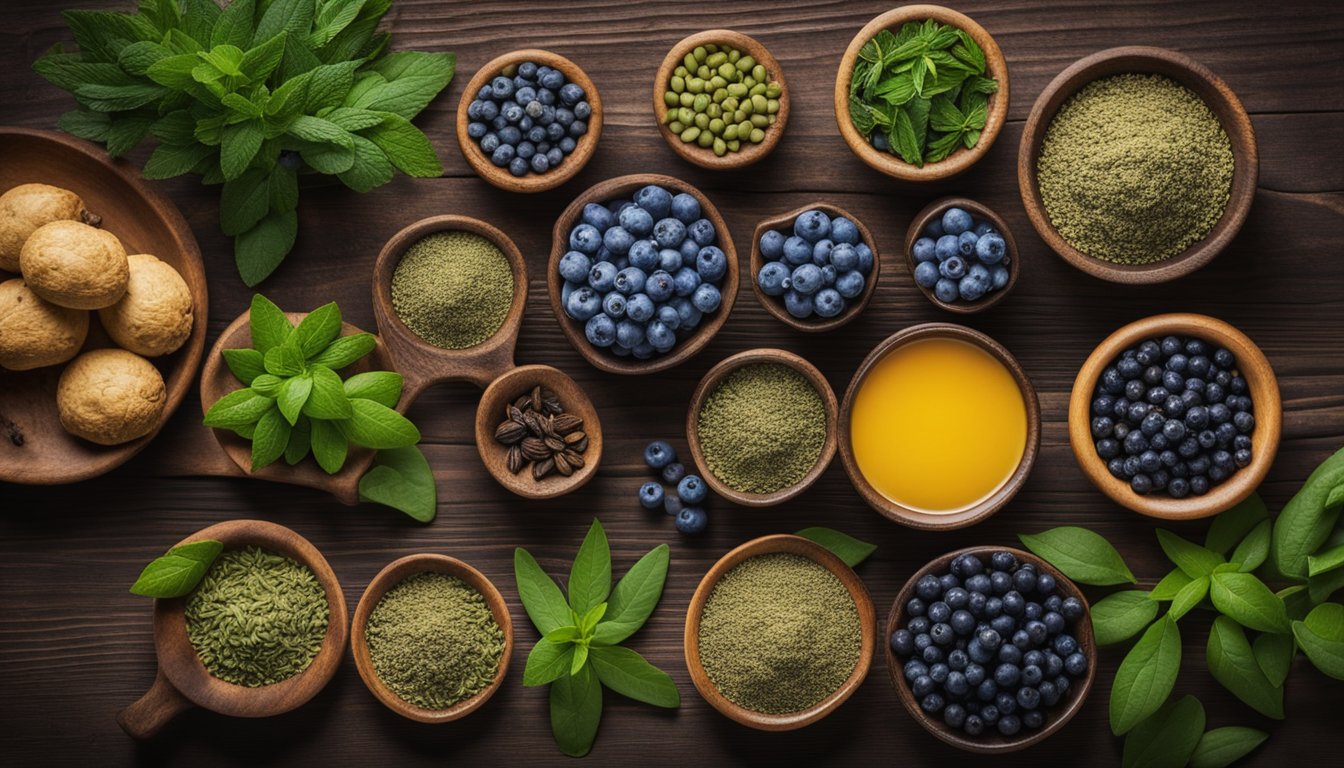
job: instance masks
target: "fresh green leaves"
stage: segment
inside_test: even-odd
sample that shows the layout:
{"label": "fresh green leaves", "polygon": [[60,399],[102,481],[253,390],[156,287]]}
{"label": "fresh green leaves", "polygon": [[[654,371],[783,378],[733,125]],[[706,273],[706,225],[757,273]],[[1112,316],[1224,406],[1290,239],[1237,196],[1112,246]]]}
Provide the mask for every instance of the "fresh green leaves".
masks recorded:
{"label": "fresh green leaves", "polygon": [[1210,594],[1213,604],[1220,612],[1246,627],[1260,631],[1286,633],[1291,630],[1283,601],[1256,577],[1247,573],[1223,572],[1213,574]]}
{"label": "fresh green leaves", "polygon": [[1327,540],[1340,518],[1340,503],[1344,496],[1340,489],[1344,484],[1344,448],[1341,448],[1313,471],[1302,487],[1284,507],[1275,520],[1272,539],[1273,558],[1278,571],[1287,577],[1306,578],[1309,572],[1309,557],[1317,552]]}
{"label": "fresh green leaves", "polygon": [[1180,634],[1174,619],[1168,616],[1153,624],[1125,657],[1117,672],[1110,696],[1110,723],[1112,731],[1117,735],[1125,734],[1160,708],[1172,690],[1180,666],[1181,656]]}
{"label": "fresh green leaves", "polygon": [[424,455],[416,445],[380,450],[376,455],[372,466],[359,481],[358,489],[361,500],[382,504],[403,512],[419,522],[428,523],[434,519],[437,509],[436,487],[432,471]]}
{"label": "fresh green leaves", "polygon": [[1336,679],[1344,680],[1344,606],[1337,603],[1324,603],[1313,609],[1303,621],[1293,621],[1292,630],[1294,636],[1308,658],[1321,672]]}
{"label": "fresh green leaves", "polygon": [[677,708],[680,702],[679,693],[669,675],[653,666],[635,651],[619,646],[593,646],[588,659],[602,684],[618,693],[638,701],[665,708]]}
{"label": "fresh green leaves", "polygon": [[1098,534],[1080,527],[1066,526],[1052,529],[1036,534],[1020,534],[1019,538],[1029,550],[1048,561],[1070,578],[1081,583],[1100,586],[1135,582],[1136,580],[1120,555],[1111,544]]}
{"label": "fresh green leaves", "polygon": [[1129,639],[1141,631],[1156,618],[1160,607],[1158,602],[1150,599],[1147,593],[1139,590],[1126,590],[1113,593],[1092,605],[1091,616],[1095,639],[1099,646],[1113,645]]}
{"label": "fresh green leaves", "polygon": [[1214,620],[1206,647],[1206,658],[1210,672],[1217,681],[1251,707],[1265,716],[1277,719],[1283,719],[1283,688],[1272,684],[1258,663],[1241,627],[1233,620],[1225,616],[1219,616]]}
{"label": "fresh green leaves", "polygon": [[1189,757],[1188,768],[1225,768],[1250,753],[1268,738],[1268,734],[1257,729],[1238,726],[1229,726],[1209,730],[1202,735],[1194,751]]}
{"label": "fresh green leaves", "polygon": [[204,576],[213,562],[223,549],[223,544],[215,540],[202,540],[172,548],[165,554],[150,562],[142,571],[130,590],[134,594],[157,598],[172,598],[184,596],[192,591]]}
{"label": "fresh green leaves", "polygon": [[1163,529],[1158,529],[1156,533],[1160,545],[1167,557],[1183,572],[1192,579],[1210,575],[1216,567],[1226,562],[1223,557],[1214,552],[1186,540]]}
{"label": "fresh green leaves", "polygon": [[1203,706],[1196,698],[1188,695],[1174,702],[1169,702],[1134,728],[1125,739],[1122,761],[1122,768],[1184,768],[1203,736],[1206,719]]}
{"label": "fresh green leaves", "polygon": [[1268,509],[1258,493],[1252,493],[1240,503],[1216,516],[1206,535],[1204,547],[1225,556],[1259,523],[1269,519]]}
{"label": "fresh green leaves", "polygon": [[609,545],[601,524],[595,518],[572,564],[568,589],[568,600],[572,611],[582,616],[606,599],[610,592],[612,575]]}
{"label": "fresh green leaves", "polygon": [[814,541],[829,550],[852,568],[864,561],[876,550],[877,545],[861,541],[839,531],[823,527],[810,527],[798,531],[796,535]]}

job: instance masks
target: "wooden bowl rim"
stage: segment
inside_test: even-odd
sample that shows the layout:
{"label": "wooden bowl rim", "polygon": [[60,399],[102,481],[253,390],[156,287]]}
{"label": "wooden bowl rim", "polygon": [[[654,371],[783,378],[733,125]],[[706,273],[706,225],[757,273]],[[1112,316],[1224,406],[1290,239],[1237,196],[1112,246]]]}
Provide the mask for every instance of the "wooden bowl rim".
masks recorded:
{"label": "wooden bowl rim", "polygon": [[[774,534],[756,538],[743,543],[722,556],[702,578],[688,605],[683,640],[684,655],[691,680],[702,697],[714,708],[733,721],[755,729],[772,732],[794,730],[814,723],[832,713],[856,691],[868,674],[876,644],[876,623],[875,610],[865,584],[859,576],[834,554],[817,543],[792,534]],[[835,691],[810,708],[793,713],[777,714],[760,713],[738,705],[721,694],[709,679],[699,656],[699,627],[704,606],[722,576],[742,562],[755,556],[778,553],[793,554],[807,558],[824,567],[843,583],[854,601],[859,620],[862,638],[859,659],[849,678]]]}
{"label": "wooden bowl rim", "polygon": [[[1040,447],[1041,421],[1039,399],[1031,380],[1015,357],[1001,344],[987,335],[965,326],[951,323],[935,322],[911,326],[890,336],[878,344],[861,363],[851,380],[842,401],[839,422],[839,451],[843,465],[854,487],[871,507],[889,519],[906,526],[923,530],[951,530],[975,524],[993,515],[1015,496],[1030,474]],[[875,365],[899,346],[933,338],[948,338],[971,344],[994,357],[1010,374],[1017,384],[1026,410],[1027,432],[1024,449],[1016,469],[996,490],[976,504],[958,511],[946,513],[931,513],[913,509],[888,499],[871,485],[858,466],[851,443],[851,422],[853,402],[864,380]]]}
{"label": "wooden bowl rim", "polygon": [[916,722],[945,743],[966,751],[985,754],[1005,753],[1021,750],[1040,742],[1064,727],[1081,708],[1091,690],[1096,675],[1098,650],[1092,626],[1090,605],[1082,591],[1060,571],[1034,554],[1008,546],[972,546],[949,552],[931,561],[910,576],[893,602],[886,625],[886,639],[903,625],[904,607],[913,595],[918,579],[927,574],[948,569],[952,560],[963,554],[987,555],[992,552],[1003,551],[1012,553],[1019,561],[1032,563],[1040,573],[1047,573],[1054,577],[1064,597],[1074,596],[1083,604],[1084,616],[1073,623],[1075,636],[1088,661],[1087,674],[1081,683],[1071,684],[1066,696],[1068,702],[1053,708],[1060,713],[1052,718],[1038,731],[1022,731],[1019,736],[1010,738],[990,731],[983,738],[972,738],[959,734],[940,720],[931,717],[921,709],[912,692],[903,679],[902,664],[897,658],[889,642],[885,643],[886,662],[890,680],[906,710]]}
{"label": "wooden bowl rim", "polygon": [[[1150,284],[1170,281],[1190,273],[1209,263],[1233,240],[1247,218],[1257,187],[1259,156],[1253,125],[1238,97],[1216,73],[1189,56],[1170,49],[1147,46],[1120,46],[1099,51],[1081,58],[1061,71],[1038,96],[1026,121],[1019,147],[1017,166],[1019,192],[1030,221],[1037,233],[1058,256],[1079,270],[1103,280],[1125,284]],[[1074,93],[1091,82],[1120,73],[1155,73],[1167,76],[1198,95],[1213,113],[1229,138],[1235,162],[1229,198],[1222,215],[1205,238],[1166,260],[1145,265],[1114,264],[1084,254],[1065,241],[1051,223],[1037,185],[1036,161],[1049,126],[1059,109]]]}
{"label": "wooden bowl rim", "polygon": [[[676,43],[665,56],[656,74],[653,85],[653,105],[656,124],[661,135],[672,150],[683,159],[695,165],[712,170],[726,170],[749,166],[759,161],[771,153],[782,137],[789,115],[789,90],[780,64],[765,46],[753,38],[737,31],[725,29],[713,29],[693,34]],[[682,142],[678,135],[672,133],[665,123],[668,108],[663,98],[673,72],[687,54],[697,47],[709,44],[726,44],[744,52],[766,67],[767,72],[781,87],[776,123],[765,130],[765,139],[759,144],[748,144],[736,152],[730,152],[721,157],[715,156],[712,150]]]}
{"label": "wooden bowl rim", "polygon": [[[460,719],[475,711],[487,702],[501,686],[507,674],[514,641],[511,617],[507,604],[495,585],[477,569],[455,557],[434,553],[420,553],[403,556],[389,563],[369,582],[356,607],[351,630],[351,649],[359,676],[371,693],[389,709],[406,718],[420,723],[444,723]],[[366,631],[368,619],[387,591],[411,576],[427,572],[440,573],[460,578],[484,597],[494,619],[503,631],[504,639],[503,650],[495,676],[488,686],[474,695],[442,710],[423,708],[404,700],[384,684],[377,675],[367,643]]]}
{"label": "wooden bowl rim", "polygon": [[[531,193],[546,191],[561,185],[581,171],[594,154],[601,132],[604,112],[598,89],[582,68],[564,56],[543,49],[527,48],[501,54],[480,68],[468,83],[462,94],[456,116],[456,132],[460,150],[468,163],[481,178],[496,187],[510,192]],[[467,133],[467,110],[482,86],[501,74],[504,67],[529,60],[561,71],[568,81],[581,86],[592,109],[587,132],[578,138],[574,152],[567,156],[558,171],[552,170],[540,175],[530,170],[524,177],[515,177],[505,169],[496,167]]]}
{"label": "wooden bowl rim", "polygon": [[[836,451],[839,411],[837,399],[824,375],[811,363],[799,355],[778,348],[755,348],[729,356],[711,368],[700,381],[692,395],[686,415],[686,435],[692,459],[701,472],[701,476],[715,493],[735,503],[750,507],[763,507],[776,505],[798,496],[814,484],[831,464]],[[710,469],[703,453],[698,434],[698,416],[706,400],[728,374],[744,366],[770,363],[783,365],[802,374],[821,396],[826,418],[826,435],[821,452],[813,466],[801,480],[794,484],[770,493],[753,493],[736,490],[715,476]]]}
{"label": "wooden bowl rim", "polygon": [[[988,309],[1003,300],[1016,284],[1022,264],[1020,252],[1006,220],[991,208],[970,198],[958,196],[946,196],[931,202],[916,215],[907,231],[904,243],[905,254],[912,283],[930,302],[943,309],[958,314],[971,314]],[[976,217],[989,220],[1004,238],[1009,259],[1009,282],[1005,287],[973,302],[960,301],[951,303],[940,301],[932,290],[919,285],[913,279],[916,263],[911,248],[931,219],[952,207],[959,207]]]}
{"label": "wooden bowl rim", "polygon": [[[1117,504],[1146,516],[1167,520],[1192,520],[1215,515],[1241,502],[1261,484],[1272,465],[1277,452],[1282,430],[1282,405],[1276,377],[1268,360],[1256,344],[1245,334],[1227,322],[1209,316],[1192,313],[1171,313],[1150,316],[1127,324],[1109,335],[1089,355],[1076,376],[1069,400],[1068,421],[1070,444],[1079,467],[1093,484]],[[1140,496],[1111,474],[1097,453],[1090,432],[1091,401],[1101,372],[1125,349],[1149,338],[1158,338],[1168,334],[1194,336],[1227,348],[1236,356],[1239,369],[1246,380],[1254,404],[1255,428],[1252,437],[1253,461],[1202,496],[1173,499],[1157,494]]]}
{"label": "wooden bowl rim", "polygon": [[[702,191],[682,179],[660,174],[641,173],[615,177],[595,184],[575,198],[558,217],[552,231],[553,243],[547,270],[547,285],[551,306],[560,328],[574,349],[595,367],[606,372],[629,375],[643,375],[670,369],[693,357],[710,342],[727,320],[735,302],[739,285],[740,269],[735,248],[726,223],[718,209]],[[593,202],[605,205],[606,201],[632,194],[640,188],[653,183],[675,193],[685,192],[694,196],[701,205],[702,215],[716,227],[716,244],[726,255],[727,269],[720,284],[721,306],[687,338],[679,339],[677,346],[669,353],[641,361],[633,358],[620,358],[606,350],[595,347],[587,341],[582,324],[567,317],[561,302],[561,280],[558,274],[559,261],[568,250],[569,231],[579,219],[585,204]]]}

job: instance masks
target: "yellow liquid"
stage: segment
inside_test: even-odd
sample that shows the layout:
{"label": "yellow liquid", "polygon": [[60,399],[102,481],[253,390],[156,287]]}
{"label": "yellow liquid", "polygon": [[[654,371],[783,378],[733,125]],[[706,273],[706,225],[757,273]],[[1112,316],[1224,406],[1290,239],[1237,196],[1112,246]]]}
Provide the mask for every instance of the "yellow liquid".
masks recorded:
{"label": "yellow liquid", "polygon": [[851,415],[851,444],[860,472],[879,493],[902,506],[930,513],[952,513],[972,506],[997,491],[1016,469],[1025,450],[1027,427],[1026,407],[1020,390],[1010,371],[989,353],[966,342],[942,337],[905,343],[890,352],[874,365],[857,391]]}

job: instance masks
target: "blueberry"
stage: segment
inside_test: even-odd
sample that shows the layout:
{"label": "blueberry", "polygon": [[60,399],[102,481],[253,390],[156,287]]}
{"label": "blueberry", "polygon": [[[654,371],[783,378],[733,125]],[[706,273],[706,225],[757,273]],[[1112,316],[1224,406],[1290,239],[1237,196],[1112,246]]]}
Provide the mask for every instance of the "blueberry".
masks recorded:
{"label": "blueberry", "polygon": [[659,251],[656,245],[652,240],[636,240],[630,247],[627,255],[632,266],[642,271],[651,272],[657,267],[660,260]]}
{"label": "blueberry", "polygon": [[916,595],[922,599],[928,601],[932,601],[938,599],[941,595],[941,586],[937,577],[931,574],[926,574],[917,581],[915,587]]}
{"label": "blueberry", "polygon": [[691,474],[684,477],[677,483],[677,494],[686,504],[698,504],[705,500],[708,492],[706,484],[699,476]]}
{"label": "blueberry", "polygon": [[572,292],[565,304],[566,313],[573,319],[585,322],[600,312],[602,307],[601,298],[597,292],[585,285],[580,287]]}
{"label": "blueberry", "polygon": [[990,270],[992,291],[1003,290],[1008,284],[1011,277],[1009,269],[1001,264],[995,266]]}
{"label": "blueberry", "polygon": [[645,340],[645,330],[644,325],[634,322],[628,319],[622,319],[617,324],[617,342],[622,346],[629,348],[633,348]]}
{"label": "blueberry", "polygon": [[588,255],[596,254],[603,243],[604,239],[602,233],[591,224],[583,223],[574,228],[570,234],[569,242],[570,248]]}
{"label": "blueberry", "polygon": [[937,645],[948,645],[955,641],[955,634],[949,625],[945,623],[935,623],[930,629],[929,635]]}
{"label": "blueberry", "polygon": [[567,83],[560,88],[558,94],[562,102],[569,105],[573,105],[584,99],[584,89],[576,83]]}
{"label": "blueberry", "polygon": [[[987,276],[979,277],[973,273],[969,273],[957,283],[961,298],[967,301],[975,301],[980,299],[989,289],[990,284]],[[982,269],[981,265],[974,265]]]}
{"label": "blueberry", "polygon": [[716,231],[713,224],[707,219],[701,218],[688,225],[687,231],[690,238],[697,244],[702,247],[713,244],[716,238]]}
{"label": "blueberry", "polygon": [[665,353],[671,350],[675,345],[677,340],[674,330],[659,320],[654,320],[646,326],[646,339],[656,352]]}
{"label": "blueberry", "polygon": [[655,222],[653,216],[646,210],[637,206],[632,206],[621,211],[618,217],[619,226],[636,237],[645,237],[653,232]]}
{"label": "blueberry", "polygon": [[997,728],[1000,733],[1005,736],[1015,736],[1021,729],[1021,720],[1015,715],[1005,715],[997,722]]}
{"label": "blueberry", "polygon": [[786,289],[786,282],[790,277],[791,273],[789,269],[782,261],[770,261],[762,267],[757,276],[757,284],[767,296],[782,296]]}
{"label": "blueberry", "polygon": [[915,260],[920,263],[935,261],[937,258],[935,254],[936,244],[935,240],[929,237],[921,237],[915,241],[912,247],[912,254]]}
{"label": "blueberry", "polygon": [[511,79],[503,76],[497,76],[490,82],[491,92],[491,96],[496,99],[503,99],[510,98],[514,93],[515,88],[514,83]]}
{"label": "blueberry", "polygon": [[670,213],[679,220],[688,225],[700,218],[701,212],[701,207],[697,198],[687,193],[679,193],[671,198],[670,205]]}
{"label": "blueberry", "polygon": [[1076,677],[1081,677],[1086,673],[1088,665],[1087,658],[1082,652],[1075,652],[1068,655],[1064,661],[1064,669],[1070,675]]}
{"label": "blueberry", "polygon": [[584,206],[581,215],[581,222],[595,228],[599,231],[604,231],[609,228],[614,224],[614,217],[606,207],[595,203],[589,203]]}
{"label": "blueberry", "polygon": [[703,283],[696,288],[691,298],[692,302],[696,309],[703,313],[713,312],[720,306],[722,299],[720,292],[716,286],[707,283]]}
{"label": "blueberry", "polygon": [[[675,294],[679,297],[690,297],[701,284],[701,279],[698,272],[694,269],[690,267],[683,267],[673,274],[675,290]],[[682,319],[684,324],[685,318]]]}
{"label": "blueberry", "polygon": [[651,318],[656,310],[652,300],[646,293],[636,293],[627,298],[626,316],[634,322],[645,323]]}
{"label": "blueberry", "polygon": [[942,231],[950,235],[959,235],[973,228],[972,216],[963,209],[953,207],[945,211],[940,219]]}
{"label": "blueberry", "polygon": [[717,283],[727,271],[727,261],[726,256],[722,250],[715,246],[706,246],[699,251],[696,261],[696,270],[704,281]]}
{"label": "blueberry", "polygon": [[643,290],[647,277],[644,271],[632,266],[621,270],[617,273],[614,283],[614,287],[616,291],[628,297]]}
{"label": "blueberry", "polygon": [[683,258],[681,254],[678,250],[671,248],[665,248],[658,251],[658,260],[657,267],[662,270],[672,274],[682,267],[683,263]]}
{"label": "blueberry", "polygon": [[831,263],[831,255],[835,244],[830,239],[822,239],[813,244],[811,260],[814,265],[821,266]]}
{"label": "blueberry", "polygon": [[[648,299],[652,302],[662,303],[672,297],[675,289],[675,285],[672,276],[663,270],[655,270],[646,280],[644,288]],[[636,317],[632,319],[640,319]]]}
{"label": "blueberry", "polygon": [[967,267],[964,259],[960,255],[955,255],[941,262],[938,269],[942,277],[954,280],[958,280],[965,276]]}
{"label": "blueberry", "polygon": [[[569,125],[567,131],[570,136],[576,137],[584,135],[587,131],[587,123],[582,120],[577,119]],[[576,115],[577,117],[578,111],[576,107]]]}
{"label": "blueberry", "polygon": [[812,245],[802,238],[797,236],[791,236],[782,243],[782,253],[784,261],[795,266],[810,263],[813,249]]}
{"label": "blueberry", "polygon": [[549,69],[544,70],[538,69],[538,81],[542,87],[552,90],[560,90],[565,84],[565,77],[559,70]]}
{"label": "blueberry", "polygon": [[[577,143],[573,137],[565,136],[561,138],[556,146],[566,155],[570,154],[576,149]],[[548,128],[548,133],[550,132]]]}
{"label": "blueberry", "polygon": [[923,655],[926,663],[930,664],[928,677],[932,679],[934,683],[941,684],[946,682],[948,675],[950,671],[948,666],[942,662],[943,656],[942,650],[935,646],[930,646],[924,650]]}
{"label": "blueberry", "polygon": [[950,618],[952,609],[944,602],[940,600],[929,604],[927,611],[927,615],[932,622],[947,622]]}
{"label": "blueberry", "polygon": [[808,263],[797,267],[791,274],[791,286],[798,293],[808,295],[815,293],[821,287],[822,275],[820,268],[813,264]]}
{"label": "blueberry", "polygon": [[834,287],[841,297],[848,299],[856,298],[863,293],[866,286],[866,280],[863,275],[858,270],[842,273],[837,279]]}
{"label": "blueberry", "polygon": [[685,466],[679,462],[676,461],[674,456],[671,462],[663,466],[660,475],[663,481],[671,485],[677,485],[686,475]]}
{"label": "blueberry", "polygon": [[872,269],[874,260],[874,255],[870,247],[864,243],[860,243],[855,246],[859,259],[857,270],[865,275],[869,274]]}
{"label": "blueberry", "polygon": [[959,244],[959,240],[957,236],[948,234],[938,238],[935,242],[935,258],[940,262],[952,257],[960,254]]}
{"label": "blueberry", "polygon": [[968,735],[973,737],[981,735],[984,729],[985,725],[984,721],[980,715],[976,714],[968,714],[962,727]]}
{"label": "blueberry", "polygon": [[908,629],[899,629],[892,633],[890,640],[890,645],[894,653],[901,656],[908,656],[914,652],[913,636]]}
{"label": "blueberry", "polygon": [[829,235],[831,230],[831,220],[823,211],[813,209],[800,214],[794,222],[794,234],[812,243],[816,243]]}
{"label": "blueberry", "polygon": [[937,299],[944,303],[951,303],[956,301],[960,296],[960,290],[957,282],[947,278],[940,278],[934,286],[934,294]]}
{"label": "blueberry", "polygon": [[992,265],[1001,263],[1006,253],[1006,243],[1002,236],[992,233],[979,238],[975,244],[975,255],[982,263]]}
{"label": "blueberry", "polygon": [[678,531],[686,535],[696,535],[701,533],[707,528],[707,516],[704,508],[692,506],[684,506],[676,516],[675,525]]}
{"label": "blueberry", "polygon": [[970,634],[974,629],[976,625],[975,619],[970,612],[964,609],[959,609],[952,614],[949,622],[956,634],[964,636]]}
{"label": "blueberry", "polygon": [[480,139],[479,144],[482,151],[491,155],[502,145],[499,136],[495,133],[487,133]]}
{"label": "blueberry", "polygon": [[659,483],[651,481],[643,484],[639,490],[639,500],[641,505],[646,509],[655,509],[662,506],[664,498],[664,489]]}
{"label": "blueberry", "polygon": [[841,314],[846,309],[846,302],[839,292],[832,288],[824,288],[816,293],[813,301],[814,311],[821,318],[832,318]]}
{"label": "blueberry", "polygon": [[958,237],[958,254],[968,259],[974,255],[978,238],[973,232],[968,231],[961,233]]}
{"label": "blueberry", "polygon": [[858,269],[859,263],[859,256],[858,249],[852,245],[844,243],[838,243],[832,249],[830,255],[830,261],[840,273]]}
{"label": "blueberry", "polygon": [[518,124],[526,117],[523,107],[515,102],[509,102],[500,107],[500,114],[508,124]]}
{"label": "blueberry", "polygon": [[[686,226],[678,219],[671,217],[666,217],[658,220],[653,226],[652,231],[654,240],[659,248],[677,248],[686,238]],[[644,215],[649,215],[646,210]]]}
{"label": "blueberry", "polygon": [[761,237],[759,243],[759,249],[762,257],[768,260],[777,260],[783,257],[784,245],[786,239],[785,235],[777,230],[768,230]]}
{"label": "blueberry", "polygon": [[1078,642],[1070,635],[1066,634],[1062,634],[1055,637],[1053,644],[1053,648],[1057,654],[1067,657],[1068,655],[1072,654],[1078,650]]}
{"label": "blueberry", "polygon": [[623,294],[613,291],[606,294],[602,301],[602,308],[604,313],[612,318],[618,320],[625,317],[627,306],[627,300]]}
{"label": "blueberry", "polygon": [[[991,588],[993,593],[997,595],[1003,595],[1011,589],[1011,575],[1005,571],[1001,570],[996,570],[990,574]],[[1000,599],[999,604],[1001,610],[1002,601]],[[1000,555],[1006,553],[996,553]]]}
{"label": "blueberry", "polygon": [[1247,435],[1254,431],[1255,421],[1253,414],[1247,411],[1240,411],[1233,415],[1232,421],[1237,431],[1243,435]]}

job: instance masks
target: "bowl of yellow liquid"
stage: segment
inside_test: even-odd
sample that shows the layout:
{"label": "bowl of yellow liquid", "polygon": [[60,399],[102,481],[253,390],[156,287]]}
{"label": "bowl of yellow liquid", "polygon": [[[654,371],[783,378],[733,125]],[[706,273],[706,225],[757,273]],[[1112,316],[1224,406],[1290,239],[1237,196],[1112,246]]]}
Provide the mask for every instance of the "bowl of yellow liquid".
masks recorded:
{"label": "bowl of yellow liquid", "polygon": [[844,396],[839,419],[839,447],[844,466],[856,489],[873,508],[892,520],[920,529],[951,529],[971,525],[993,514],[1014,496],[1030,472],[1039,448],[1040,411],[1035,389],[1014,356],[989,336],[957,324],[929,323],[910,327],[881,341],[860,365]]}

